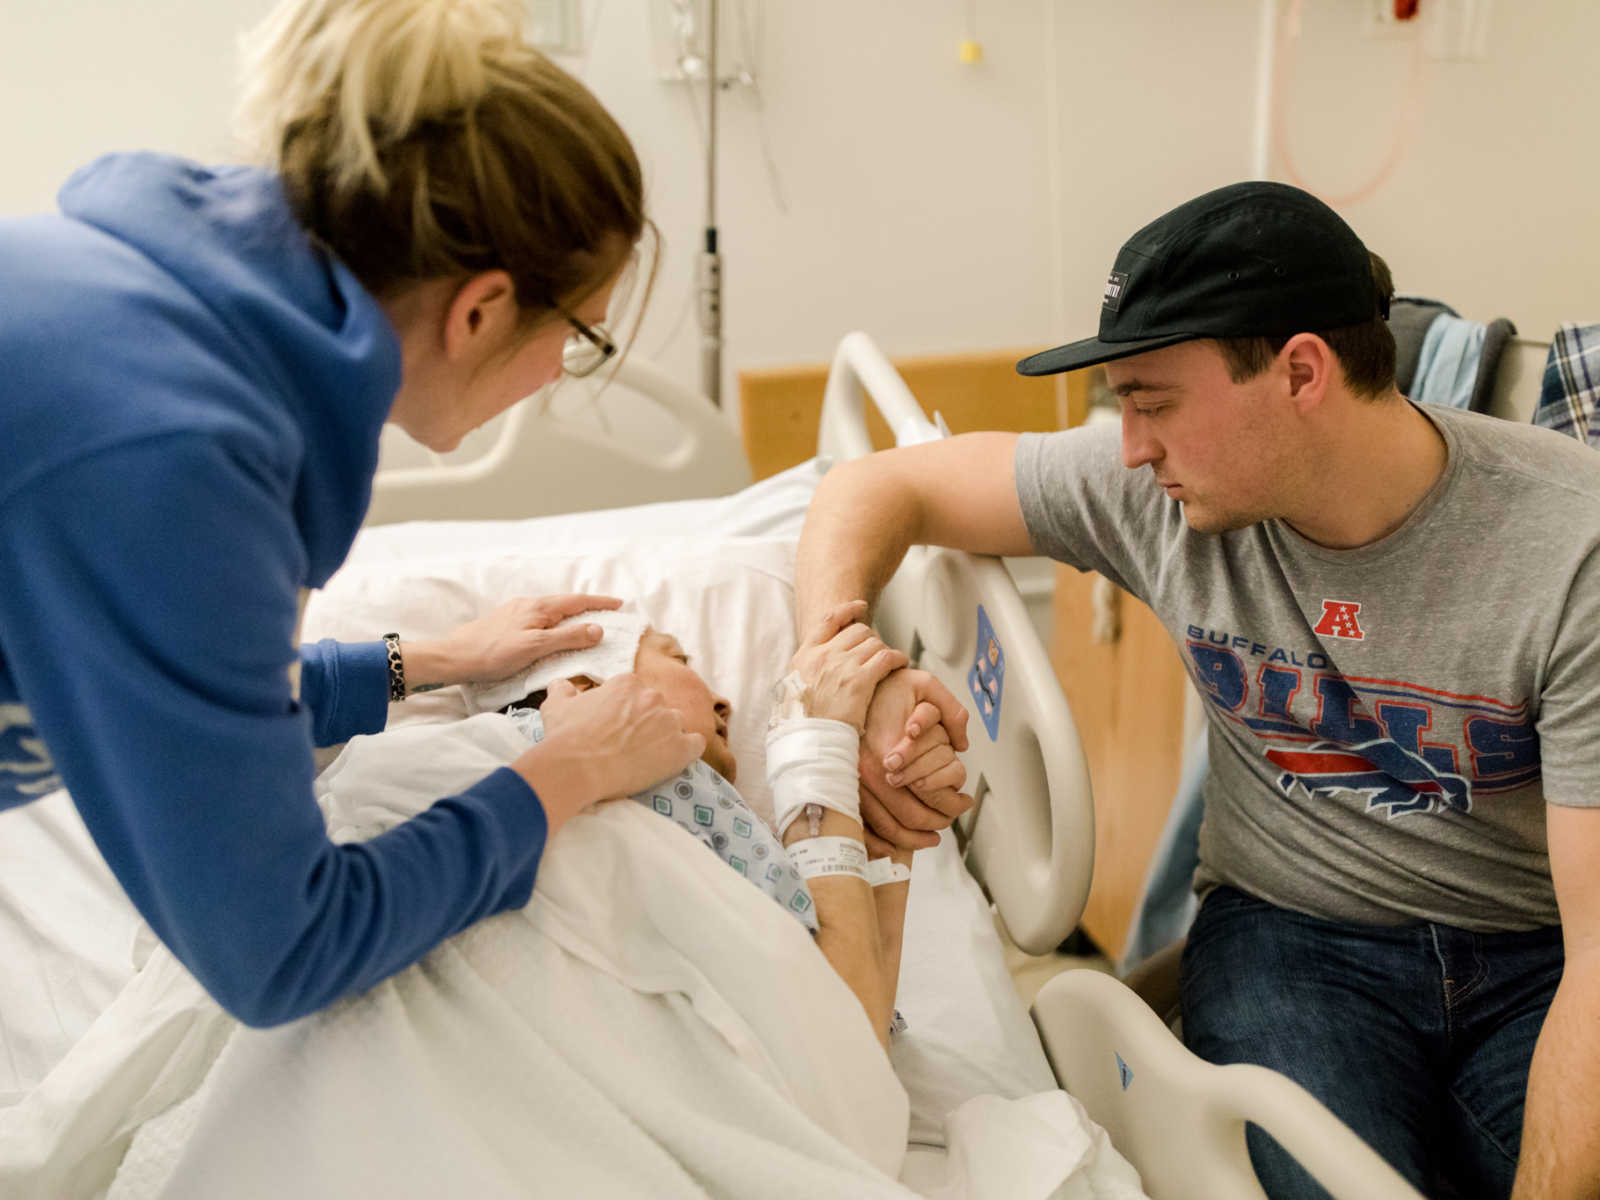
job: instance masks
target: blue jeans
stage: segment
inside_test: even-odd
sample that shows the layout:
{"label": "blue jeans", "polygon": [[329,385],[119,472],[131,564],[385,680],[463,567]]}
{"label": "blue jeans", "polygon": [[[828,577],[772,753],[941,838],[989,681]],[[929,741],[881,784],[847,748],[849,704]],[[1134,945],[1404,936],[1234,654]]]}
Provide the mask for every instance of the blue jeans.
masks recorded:
{"label": "blue jeans", "polygon": [[[1562,973],[1564,958],[1560,927],[1488,935],[1435,924],[1384,927],[1333,923],[1279,908],[1230,887],[1209,893],[1189,934],[1181,965],[1183,1039],[1194,1052],[1214,1063],[1252,1062],[1280,1071],[1317,1097],[1425,1195],[1504,1199],[1511,1190],[1520,1143],[1524,1096],[1532,1050]],[[1252,1125],[1247,1134],[1253,1165],[1272,1200],[1328,1195],[1269,1137]]]}

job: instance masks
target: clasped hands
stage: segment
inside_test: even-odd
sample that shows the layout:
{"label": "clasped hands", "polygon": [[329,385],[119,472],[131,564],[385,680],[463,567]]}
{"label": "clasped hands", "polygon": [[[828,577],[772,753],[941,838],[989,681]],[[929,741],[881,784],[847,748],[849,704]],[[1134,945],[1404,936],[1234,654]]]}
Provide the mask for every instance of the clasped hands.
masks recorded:
{"label": "clasped hands", "polygon": [[862,732],[859,766],[861,811],[869,854],[877,858],[896,848],[914,850],[937,845],[939,832],[972,807],[973,799],[961,791],[967,773],[955,754],[967,748],[967,710],[932,674],[908,667],[903,653],[887,648],[863,622],[869,608],[865,601],[851,601],[831,609],[798,650],[791,666],[805,684],[807,714],[846,721]]}

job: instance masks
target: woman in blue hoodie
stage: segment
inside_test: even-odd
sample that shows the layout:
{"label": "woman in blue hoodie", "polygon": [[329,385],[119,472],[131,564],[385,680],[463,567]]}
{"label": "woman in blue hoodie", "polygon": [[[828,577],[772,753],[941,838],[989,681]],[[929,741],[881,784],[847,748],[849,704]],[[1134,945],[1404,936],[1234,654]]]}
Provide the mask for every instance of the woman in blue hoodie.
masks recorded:
{"label": "woman in blue hoodie", "polygon": [[645,228],[640,167],[627,138],[590,93],[520,41],[515,6],[488,0],[288,0],[254,34],[247,112],[271,168],[213,168],[150,153],[102,158],[67,182],[58,214],[0,222],[0,380],[0,810],[65,785],[115,875],[152,928],[227,1010],[251,1025],[287,1022],[394,973],[476,919],[527,902],[544,845],[565,820],[597,800],[642,789],[699,757],[703,742],[659,696],[628,676],[549,706],[549,738],[513,764],[375,840],[333,846],[312,795],[312,749],[383,728],[388,702],[417,687],[508,675],[561,645],[541,632],[573,607],[561,601],[523,602],[436,644],[296,645],[301,598],[340,566],[364,516],[385,420],[440,451],[562,372],[595,366],[615,352],[602,320]]}

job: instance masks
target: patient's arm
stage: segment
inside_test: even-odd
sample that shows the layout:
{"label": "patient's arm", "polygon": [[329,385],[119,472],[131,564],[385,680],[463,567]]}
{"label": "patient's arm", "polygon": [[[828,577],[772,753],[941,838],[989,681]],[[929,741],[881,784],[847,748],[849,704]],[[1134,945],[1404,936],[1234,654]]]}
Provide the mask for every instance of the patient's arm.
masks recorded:
{"label": "patient's arm", "polygon": [[[856,803],[861,787],[856,765],[861,730],[872,694],[885,675],[904,664],[904,655],[887,647],[860,621],[867,604],[856,600],[829,611],[793,657],[792,672],[800,681],[804,720],[779,724],[768,744],[784,844],[791,849],[810,888],[819,925],[818,946],[861,1003],[886,1049],[899,963],[907,882],[873,888],[859,872],[866,862],[865,836]],[[853,858],[860,864],[832,872]],[[803,816],[798,805],[809,802]]]}
{"label": "patient's arm", "polygon": [[[875,889],[860,878],[849,876],[817,876],[808,881],[819,925],[815,943],[839,975],[859,999],[881,1043],[887,1048],[898,970],[900,942],[899,933],[903,923],[905,884],[894,884]],[[862,839],[862,824],[830,810],[823,812],[818,836]],[[894,926],[892,962],[880,932],[879,913],[887,903]],[[805,820],[792,825],[784,837],[786,847],[811,836]],[[892,888],[902,893],[897,914],[890,900],[873,894]]]}
{"label": "patient's arm", "polygon": [[[888,985],[891,1013],[899,974],[906,909],[910,886],[910,879],[880,885],[872,889],[876,912],[882,964]],[[892,861],[909,869],[914,851],[896,848],[886,856]],[[881,856],[869,846],[869,853],[874,857]]]}

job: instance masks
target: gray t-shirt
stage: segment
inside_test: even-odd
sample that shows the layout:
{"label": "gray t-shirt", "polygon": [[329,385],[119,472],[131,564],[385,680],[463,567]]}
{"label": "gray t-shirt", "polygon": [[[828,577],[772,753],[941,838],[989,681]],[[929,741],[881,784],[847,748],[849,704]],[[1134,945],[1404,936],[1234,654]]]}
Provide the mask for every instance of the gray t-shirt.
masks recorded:
{"label": "gray t-shirt", "polygon": [[1346,552],[1321,548],[1277,520],[1222,534],[1196,534],[1146,471],[1122,468],[1115,425],[1022,437],[1014,461],[1023,517],[1038,551],[1073,566],[1100,572],[1150,605],[1168,630],[1207,706],[1210,760],[1196,889],[1231,884],[1275,904],[1332,920],[1388,925],[1428,919],[1482,932],[1559,924],[1546,847],[1544,803],[1595,807],[1600,794],[1600,454],[1558,433],[1456,410],[1425,407],[1449,446],[1446,471],[1401,527],[1377,542]]}

